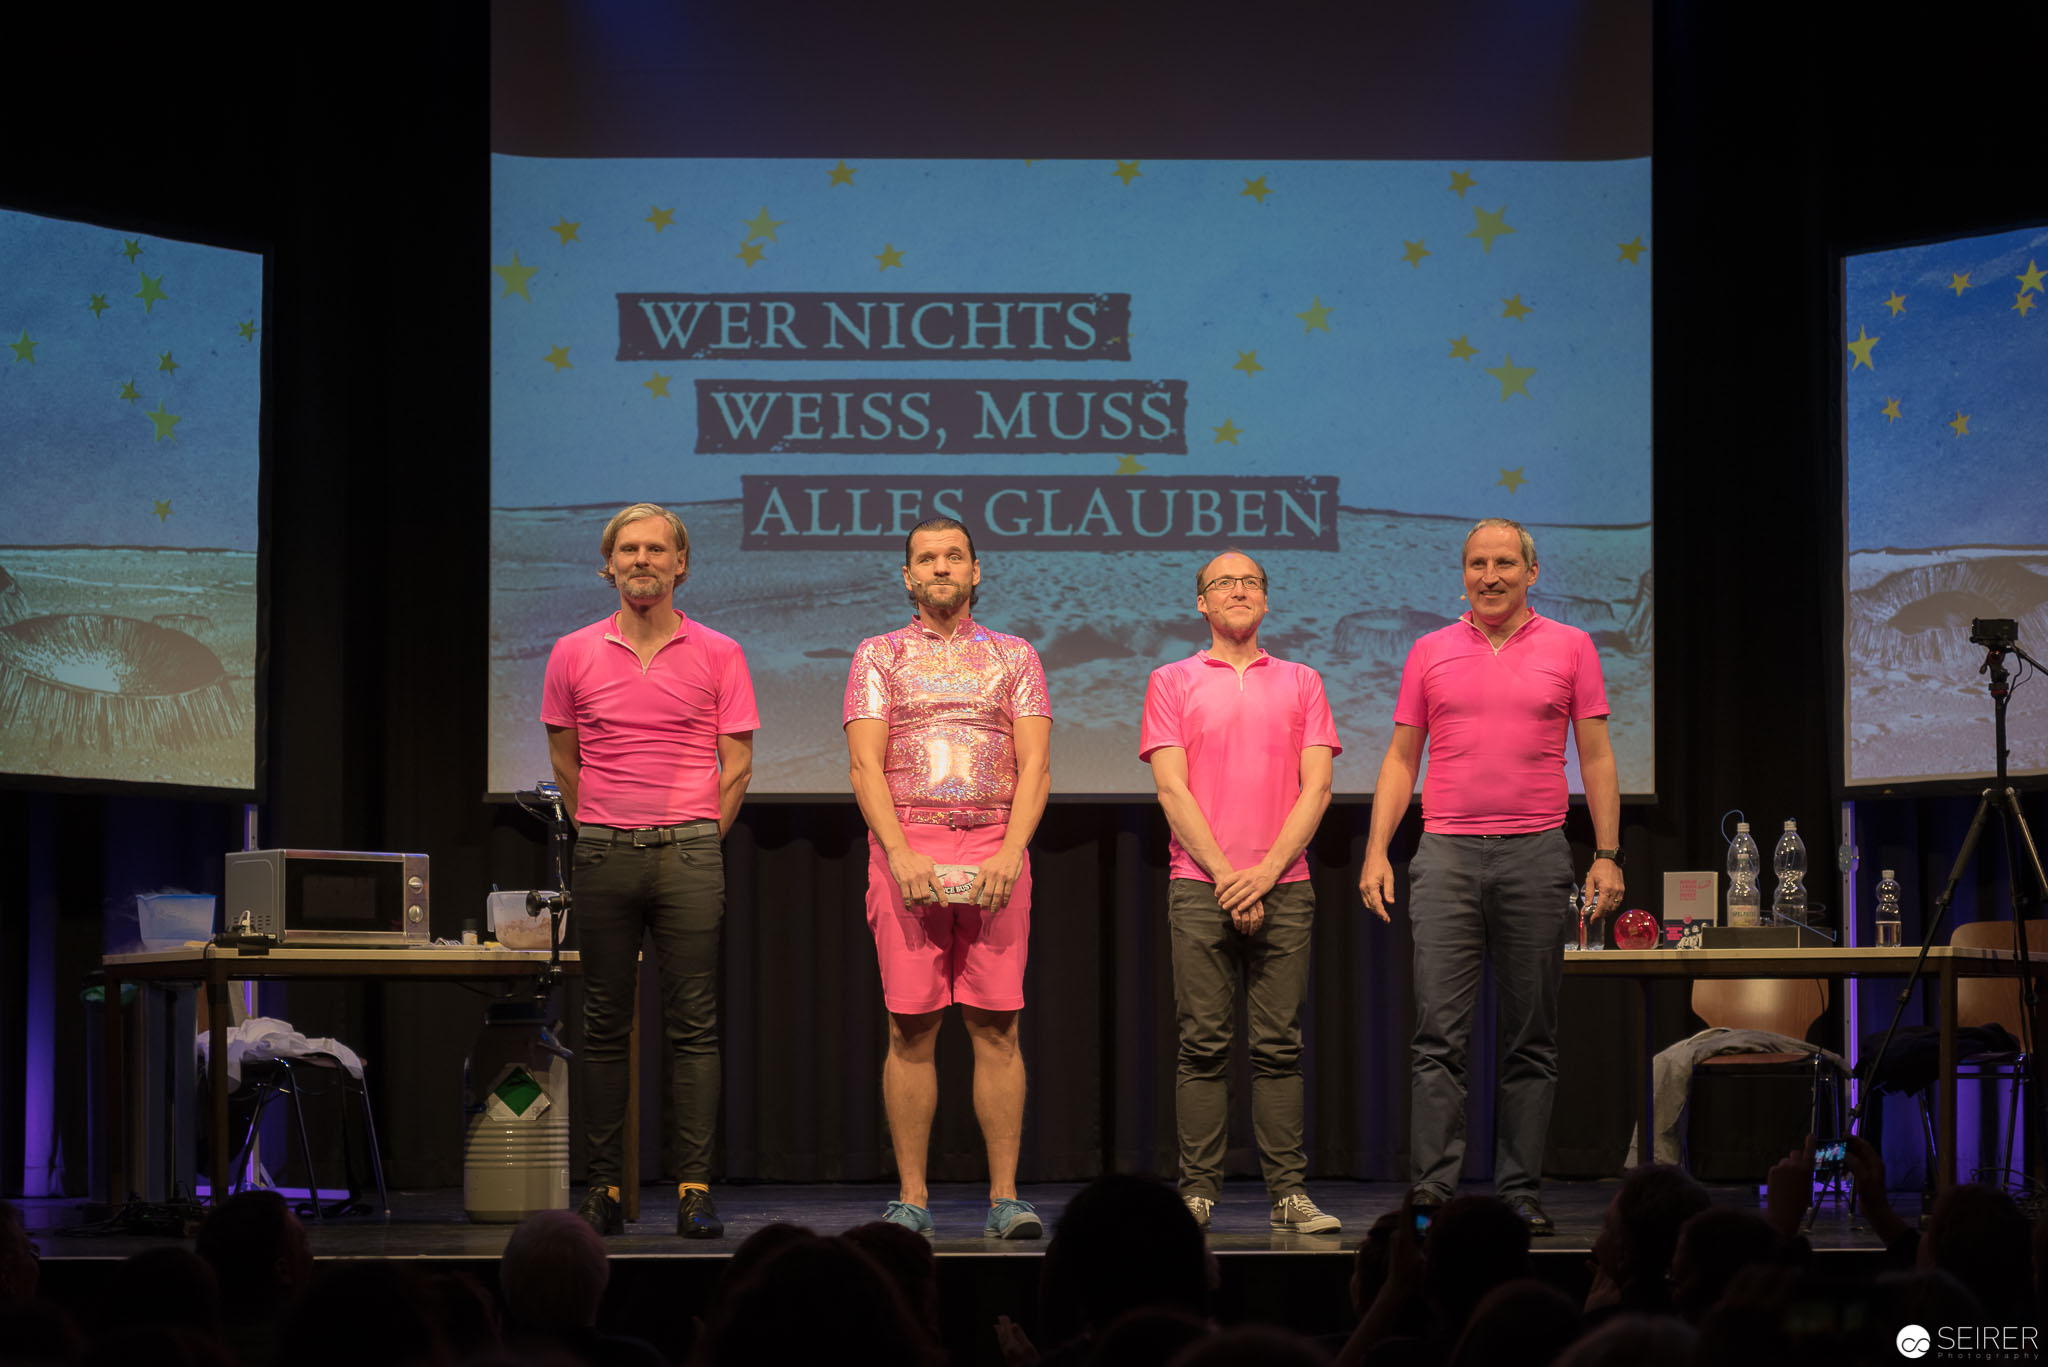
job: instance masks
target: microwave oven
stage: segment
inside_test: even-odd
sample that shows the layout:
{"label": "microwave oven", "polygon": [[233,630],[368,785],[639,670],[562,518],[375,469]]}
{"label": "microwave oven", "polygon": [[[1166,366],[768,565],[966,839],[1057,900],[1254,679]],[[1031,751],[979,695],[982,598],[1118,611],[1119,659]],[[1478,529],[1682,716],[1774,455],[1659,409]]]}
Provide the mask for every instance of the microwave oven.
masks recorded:
{"label": "microwave oven", "polygon": [[253,850],[226,854],[221,926],[225,931],[272,938],[286,946],[395,947],[431,944],[428,859],[426,854],[320,850]]}

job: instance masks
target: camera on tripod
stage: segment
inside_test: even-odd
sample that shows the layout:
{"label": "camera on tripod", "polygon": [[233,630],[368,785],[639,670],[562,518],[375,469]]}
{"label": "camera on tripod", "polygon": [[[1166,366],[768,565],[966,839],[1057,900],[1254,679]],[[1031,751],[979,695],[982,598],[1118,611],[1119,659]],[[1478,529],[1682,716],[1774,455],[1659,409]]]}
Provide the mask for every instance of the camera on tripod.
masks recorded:
{"label": "camera on tripod", "polygon": [[1996,651],[2012,651],[2018,644],[2016,619],[1982,619],[1972,618],[1970,640],[1972,644]]}

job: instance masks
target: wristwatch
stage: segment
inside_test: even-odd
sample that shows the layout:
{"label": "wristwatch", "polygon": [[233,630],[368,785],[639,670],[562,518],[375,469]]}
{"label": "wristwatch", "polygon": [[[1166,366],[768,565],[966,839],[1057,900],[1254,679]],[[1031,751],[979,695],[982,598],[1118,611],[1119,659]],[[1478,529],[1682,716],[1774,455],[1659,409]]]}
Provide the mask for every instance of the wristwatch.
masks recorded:
{"label": "wristwatch", "polygon": [[1617,867],[1625,867],[1625,861],[1622,850],[1618,849],[1595,849],[1593,853],[1594,861],[1605,859],[1615,863]]}

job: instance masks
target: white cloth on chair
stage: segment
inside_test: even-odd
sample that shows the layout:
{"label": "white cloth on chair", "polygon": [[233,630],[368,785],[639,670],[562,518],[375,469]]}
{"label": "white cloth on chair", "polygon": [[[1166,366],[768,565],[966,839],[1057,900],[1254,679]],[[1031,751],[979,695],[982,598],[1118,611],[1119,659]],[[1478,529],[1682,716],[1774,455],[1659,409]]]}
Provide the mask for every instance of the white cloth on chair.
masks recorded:
{"label": "white cloth on chair", "polygon": [[[359,1056],[345,1045],[331,1038],[311,1038],[298,1033],[288,1021],[258,1016],[246,1018],[226,1031],[228,1080],[231,1088],[240,1086],[243,1059],[262,1061],[323,1055],[332,1057],[356,1079],[363,1078],[363,1065]],[[203,1069],[209,1065],[210,1033],[203,1030],[196,1034],[196,1047],[199,1065]]]}
{"label": "white cloth on chair", "polygon": [[[1655,1127],[1652,1161],[1661,1164],[1683,1163],[1683,1143],[1691,1076],[1699,1060],[1718,1055],[1745,1053],[1820,1053],[1845,1074],[1847,1065],[1839,1055],[1801,1040],[1770,1031],[1712,1027],[1660,1051],[1652,1061],[1653,1114]],[[1633,1132],[1625,1167],[1637,1165],[1640,1139],[1638,1124]]]}

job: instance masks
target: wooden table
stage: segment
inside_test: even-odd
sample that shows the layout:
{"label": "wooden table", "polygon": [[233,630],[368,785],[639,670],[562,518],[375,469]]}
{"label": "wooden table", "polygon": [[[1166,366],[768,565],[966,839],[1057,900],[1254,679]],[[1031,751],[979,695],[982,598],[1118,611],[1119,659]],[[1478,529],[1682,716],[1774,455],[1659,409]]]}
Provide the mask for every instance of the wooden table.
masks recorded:
{"label": "wooden table", "polygon": [[[1641,987],[1647,1027],[1650,985],[1657,980],[1716,978],[1826,978],[1831,980],[1907,977],[1920,953],[1919,946],[1888,947],[1769,949],[1682,949],[1567,951],[1563,957],[1566,976],[1634,979]],[[2011,951],[1940,946],[1929,949],[1923,978],[1937,994],[1939,1052],[1936,1190],[1944,1191],[1954,1185],[1957,1154],[1957,980],[2012,975],[2014,956]],[[1643,1113],[1639,1154],[1647,1154],[1655,1132],[1650,1069],[1655,1050],[1647,1034],[1640,1043]],[[2048,953],[2030,954],[2030,971],[2037,976],[2048,975]]]}
{"label": "wooden table", "polygon": [[[215,1201],[222,1200],[228,1186],[228,1072],[226,1058],[230,982],[249,980],[328,980],[432,982],[517,979],[536,976],[549,960],[546,951],[511,950],[493,946],[431,946],[392,948],[286,948],[254,953],[197,941],[175,949],[104,956],[106,1029],[103,1093],[110,1139],[108,1198],[117,1205],[127,1196],[127,1091],[124,1075],[126,1036],[121,1027],[119,986],[124,981],[202,984],[205,995],[209,1033],[211,1156],[209,1176]],[[637,1021],[629,1042],[627,1122],[623,1127],[622,1201],[627,1219],[638,1217],[638,1088]],[[564,950],[561,963],[566,976],[580,975],[579,955]]]}

